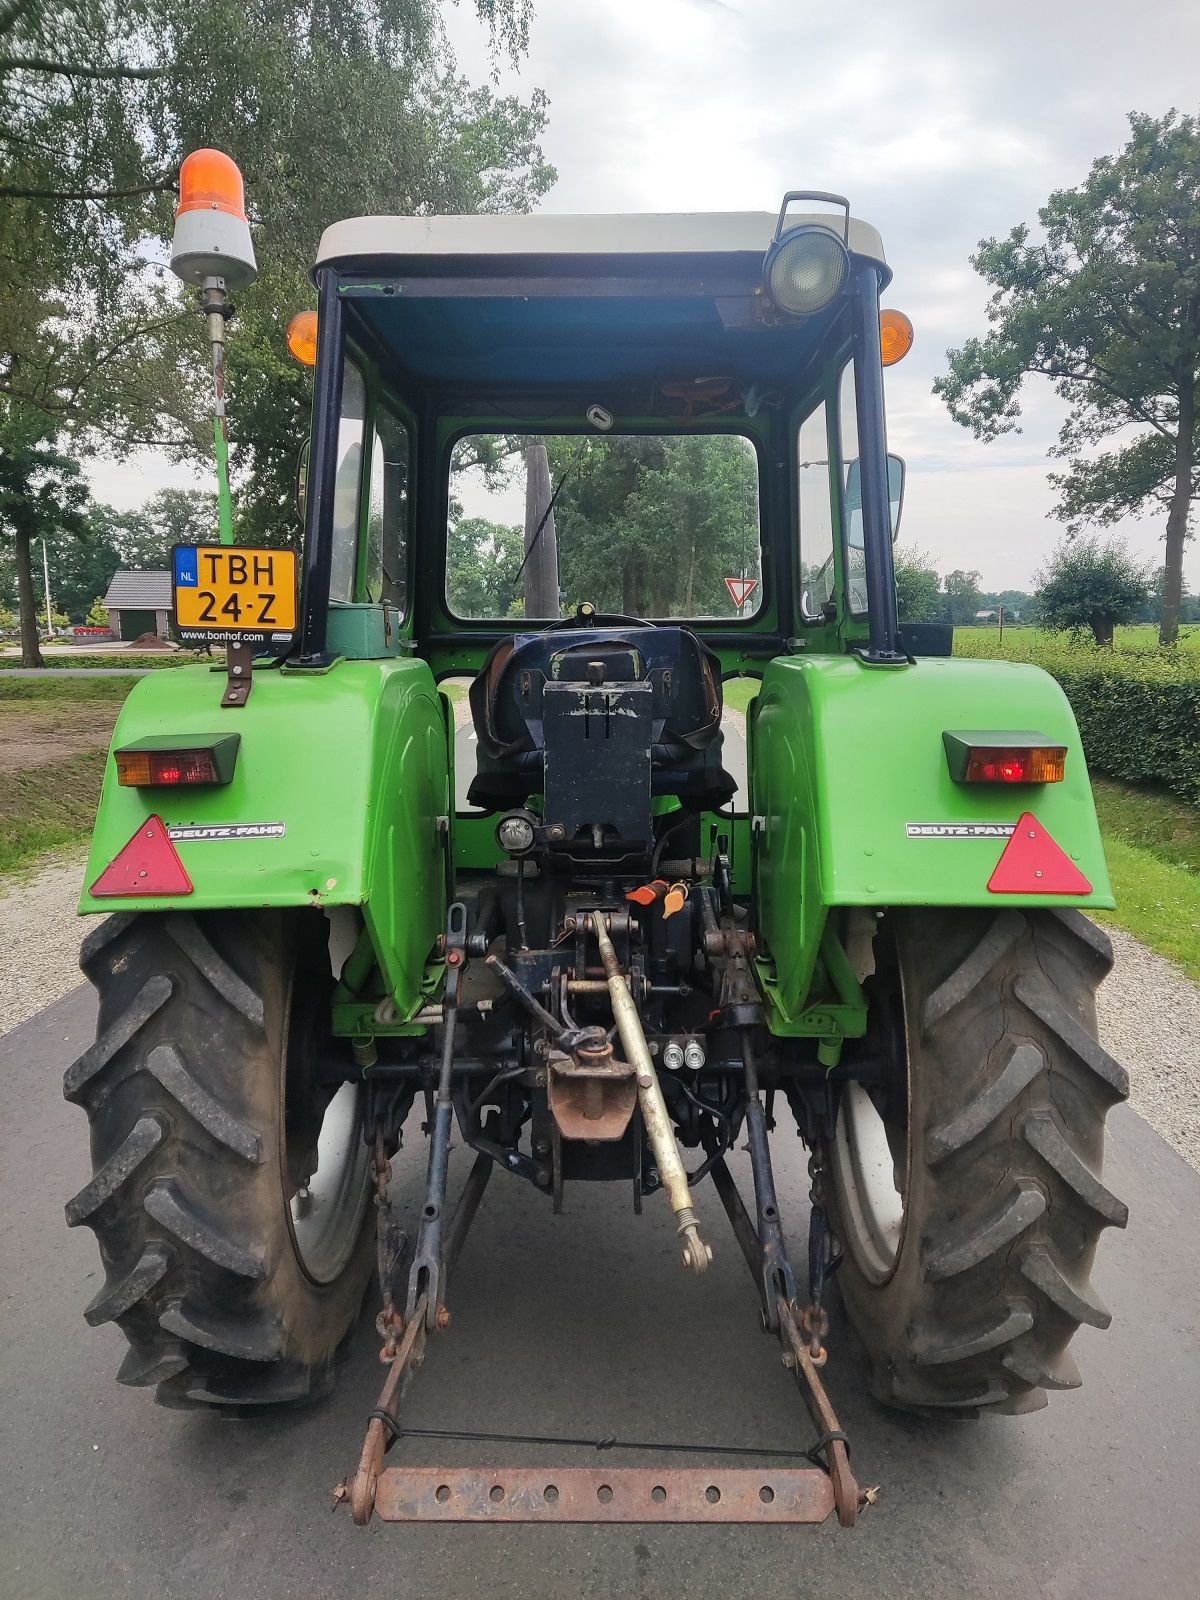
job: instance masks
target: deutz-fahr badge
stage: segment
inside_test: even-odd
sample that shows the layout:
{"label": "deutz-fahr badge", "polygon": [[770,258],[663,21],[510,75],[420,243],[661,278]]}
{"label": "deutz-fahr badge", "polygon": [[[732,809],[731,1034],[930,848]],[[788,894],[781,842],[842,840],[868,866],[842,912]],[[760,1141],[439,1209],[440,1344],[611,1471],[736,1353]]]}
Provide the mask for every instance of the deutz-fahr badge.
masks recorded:
{"label": "deutz-fahr badge", "polygon": [[292,550],[214,544],[173,547],[173,583],[175,619],[180,638],[189,644],[242,644],[281,655],[291,646],[297,625],[297,556]]}

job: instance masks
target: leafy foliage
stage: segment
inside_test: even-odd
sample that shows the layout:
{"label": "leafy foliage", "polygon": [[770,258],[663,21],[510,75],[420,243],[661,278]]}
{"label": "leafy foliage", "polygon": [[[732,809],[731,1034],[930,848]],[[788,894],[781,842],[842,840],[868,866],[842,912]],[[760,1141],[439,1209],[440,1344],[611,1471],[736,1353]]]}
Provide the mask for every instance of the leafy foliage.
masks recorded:
{"label": "leafy foliage", "polygon": [[982,603],[981,575],[978,571],[957,569],[946,575],[943,581],[946,619],[958,626],[972,622]]}
{"label": "leafy foliage", "polygon": [[[570,605],[587,599],[601,609],[639,616],[729,616],[733,609],[724,578],[759,576],[758,473],[752,446],[739,436],[709,435],[585,439],[574,469],[566,479],[556,507],[562,587]],[[552,470],[556,481],[580,449],[575,440],[550,441]]]}
{"label": "leafy foliage", "polygon": [[450,526],[448,540],[447,592],[451,608],[457,615],[465,617],[506,617],[521,615],[518,574],[523,554],[523,533],[521,528],[501,525],[480,517],[463,517]]}
{"label": "leafy foliage", "polygon": [[[1020,391],[1027,376],[1045,376],[1069,408],[1056,451],[1069,465],[1052,479],[1059,493],[1058,515],[1073,529],[1165,507],[1167,514],[1161,639],[1170,644],[1178,628],[1184,550],[1192,501],[1200,490],[1197,468],[1197,383],[1200,372],[1200,118],[1170,112],[1160,119],[1130,115],[1131,139],[1119,155],[1098,159],[1080,187],[1053,193],[1038,215],[1044,237],[1037,241],[1023,224],[1005,238],[983,240],[971,263],[994,290],[987,310],[991,332],[949,352],[949,371],[934,384],[953,416],[987,441],[1018,427]],[[1115,448],[1097,452],[1096,446],[1115,438]]]}
{"label": "leafy foliage", "polygon": [[1096,536],[1061,540],[1045,567],[1037,575],[1040,624],[1046,630],[1080,632],[1090,629],[1097,645],[1112,647],[1114,625],[1132,620],[1146,600],[1151,584],[1151,564],[1138,562],[1119,540],[1102,541]]}
{"label": "leafy foliage", "polygon": [[[1055,639],[1034,628],[1006,631],[1002,650],[995,631],[969,630],[955,637],[955,654],[1025,660],[1045,669],[1060,683],[1075,713],[1090,769],[1126,781],[1164,786],[1195,804],[1200,803],[1200,654],[1190,649],[1120,649],[1099,648],[1087,637]],[[1191,634],[1185,643],[1200,643],[1200,635]]]}
{"label": "leafy foliage", "polygon": [[[188,149],[215,144],[238,160],[245,174],[261,277],[242,301],[244,359],[231,345],[230,386],[236,412],[242,382],[257,425],[237,464],[257,510],[281,432],[296,438],[307,385],[283,359],[280,315],[310,300],[305,274],[321,230],[337,217],[358,212],[527,208],[554,179],[537,145],[545,123],[545,97],[536,91],[524,102],[472,86],[456,72],[444,38],[439,0],[350,0],[333,7],[310,0],[215,0],[201,9],[175,0],[82,0],[68,7],[28,0],[0,9],[0,393],[26,400],[55,425],[108,430],[110,447],[163,439],[208,460],[202,326],[162,264],[178,164]],[[477,0],[476,9],[493,32],[497,50],[521,51],[528,23],[528,0]]]}
{"label": "leafy foliage", "polygon": [[898,615],[900,622],[942,620],[944,608],[940,576],[930,556],[925,552],[914,547],[897,547],[894,553],[894,567],[897,590]]}
{"label": "leafy foliage", "polygon": [[35,668],[43,664],[38,644],[36,603],[31,570],[31,549],[34,539],[62,536],[78,537],[86,533],[85,509],[89,496],[76,462],[58,451],[37,427],[25,428],[9,425],[0,440],[0,529],[11,530],[21,631],[22,665]]}
{"label": "leafy foliage", "polygon": [[[284,354],[282,328],[290,313],[313,300],[306,272],[323,227],[340,216],[359,213],[527,209],[554,180],[538,145],[546,120],[546,98],[536,90],[524,101],[472,85],[457,73],[441,25],[441,0],[212,0],[202,8],[176,0],[11,0],[0,4],[0,454],[37,438],[57,452],[69,433],[75,454],[102,448],[111,454],[153,443],[208,464],[211,458],[207,364],[201,319],[163,265],[178,164],[187,150],[214,144],[232,155],[244,171],[261,275],[242,298],[227,371],[241,538],[277,542],[294,534],[294,462],[309,410],[310,380]],[[530,0],[474,0],[496,50],[518,58],[527,40]]]}

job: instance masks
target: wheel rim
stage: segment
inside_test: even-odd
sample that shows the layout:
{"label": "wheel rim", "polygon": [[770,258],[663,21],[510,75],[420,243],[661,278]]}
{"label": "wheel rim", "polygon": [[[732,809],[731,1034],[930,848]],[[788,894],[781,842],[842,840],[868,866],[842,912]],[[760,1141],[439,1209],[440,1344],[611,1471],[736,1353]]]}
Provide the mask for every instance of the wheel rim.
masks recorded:
{"label": "wheel rim", "polygon": [[317,1162],[308,1182],[289,1201],[290,1224],[297,1255],[307,1275],[318,1283],[334,1281],[346,1265],[356,1245],[368,1199],[367,1172],[369,1154],[361,1134],[361,1087],[347,1082],[339,1088],[325,1109],[316,1145]]}
{"label": "wheel rim", "polygon": [[[356,1249],[368,1203],[370,1154],[362,1137],[363,1086],[351,1080],[340,1084],[328,1099],[320,1083],[320,1068],[329,1048],[327,951],[323,948],[304,950],[289,980],[281,1081],[281,1167],[284,1207],[298,1265],[313,1283],[330,1284],[342,1274]],[[302,1135],[302,1146],[289,1156],[289,1129]]]}
{"label": "wheel rim", "polygon": [[903,1129],[889,1127],[867,1088],[852,1081],[845,1086],[838,1117],[833,1152],[834,1174],[842,1204],[843,1243],[850,1248],[863,1271],[875,1281],[883,1281],[894,1271],[904,1231],[905,1211],[903,1156],[907,1141]]}

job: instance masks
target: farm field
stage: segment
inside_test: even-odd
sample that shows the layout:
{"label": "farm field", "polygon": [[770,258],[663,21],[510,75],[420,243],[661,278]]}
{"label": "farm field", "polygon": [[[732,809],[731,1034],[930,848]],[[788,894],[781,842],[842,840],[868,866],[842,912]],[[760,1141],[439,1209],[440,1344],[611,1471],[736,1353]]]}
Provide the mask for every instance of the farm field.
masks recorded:
{"label": "farm field", "polygon": [[[962,657],[1036,660],[1047,654],[1061,655],[1065,650],[1081,662],[1105,656],[1088,637],[1076,641],[1063,634],[1052,634],[1033,626],[1006,626],[1002,638],[998,627],[960,627],[955,630],[954,653]],[[1117,627],[1114,636],[1114,653],[1158,656],[1158,627],[1153,624],[1132,624]],[[1180,628],[1178,644],[1168,655],[1191,657],[1200,673],[1200,625],[1186,625]]]}

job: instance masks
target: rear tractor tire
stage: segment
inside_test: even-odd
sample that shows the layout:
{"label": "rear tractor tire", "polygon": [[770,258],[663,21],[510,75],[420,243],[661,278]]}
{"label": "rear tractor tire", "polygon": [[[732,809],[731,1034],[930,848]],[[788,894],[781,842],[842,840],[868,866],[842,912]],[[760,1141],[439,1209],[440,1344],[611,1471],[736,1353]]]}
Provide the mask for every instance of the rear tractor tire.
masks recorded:
{"label": "rear tractor tire", "polygon": [[1106,935],[1077,911],[1001,909],[891,912],[881,920],[875,942],[876,970],[867,991],[895,1017],[896,1069],[882,1087],[848,1084],[833,1141],[824,1152],[832,1223],[844,1254],[837,1276],[848,1314],[870,1357],[873,1393],[888,1406],[930,1414],[1022,1413],[1046,1404],[1046,1390],[1077,1388],[1081,1377],[1067,1346],[1081,1323],[1106,1328],[1111,1318],[1088,1280],[1101,1230],[1126,1225],[1127,1209],[1101,1182],[1105,1113],[1128,1094],[1128,1075],[1097,1043],[1094,992],[1113,964]]}
{"label": "rear tractor tire", "polygon": [[117,1376],[124,1385],[156,1387],[159,1403],[177,1407],[251,1408],[315,1400],[332,1389],[335,1351],[357,1316],[372,1266],[368,1153],[362,1138],[358,1085],[322,1083],[320,1068],[336,1047],[328,1032],[330,976],[327,923],[318,911],[118,914],[87,935],[79,962],[101,997],[96,1042],[66,1071],[64,1095],[84,1108],[90,1120],[93,1177],[65,1207],[69,1225],[88,1224],[96,1233],[107,1279],[83,1315],[92,1326],[115,1321],[131,1345]]}

